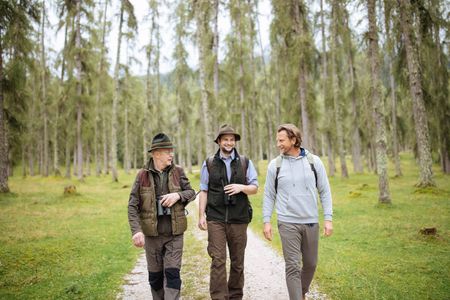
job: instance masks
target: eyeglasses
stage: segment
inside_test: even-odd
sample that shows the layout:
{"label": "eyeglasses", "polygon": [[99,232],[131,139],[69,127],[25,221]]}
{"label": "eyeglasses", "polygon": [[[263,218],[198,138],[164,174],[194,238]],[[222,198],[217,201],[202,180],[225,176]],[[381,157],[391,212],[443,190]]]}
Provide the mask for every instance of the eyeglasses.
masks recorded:
{"label": "eyeglasses", "polygon": [[174,151],[172,150],[166,149],[163,149],[159,150],[160,152],[166,154],[170,156],[173,156],[174,155]]}

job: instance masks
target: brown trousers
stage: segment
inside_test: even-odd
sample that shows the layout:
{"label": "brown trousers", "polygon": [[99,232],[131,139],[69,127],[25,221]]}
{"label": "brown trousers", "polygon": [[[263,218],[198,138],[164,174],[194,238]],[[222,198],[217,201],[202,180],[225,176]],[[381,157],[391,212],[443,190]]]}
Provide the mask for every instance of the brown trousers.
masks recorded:
{"label": "brown trousers", "polygon": [[[207,227],[208,229],[208,253],[212,260],[210,274],[210,295],[212,300],[237,299],[243,299],[244,275],[244,264],[245,250],[247,242],[247,228],[248,224],[230,224],[212,221],[208,221]],[[230,260],[230,269],[228,283],[227,280],[226,260],[227,256],[226,253],[227,245],[228,245]]]}
{"label": "brown trousers", "polygon": [[[285,262],[286,281],[290,300],[302,300],[304,295],[309,291],[309,288],[314,275],[317,263],[318,255],[319,224],[299,224],[282,222],[278,221],[278,228],[282,243],[283,254]],[[300,268],[300,261],[303,262]]]}
{"label": "brown trousers", "polygon": [[149,279],[153,300],[174,300],[180,298],[181,281],[180,274],[180,270],[182,261],[183,241],[183,234],[174,236],[172,235],[162,235],[155,237],[145,236],[145,248],[149,275]]}

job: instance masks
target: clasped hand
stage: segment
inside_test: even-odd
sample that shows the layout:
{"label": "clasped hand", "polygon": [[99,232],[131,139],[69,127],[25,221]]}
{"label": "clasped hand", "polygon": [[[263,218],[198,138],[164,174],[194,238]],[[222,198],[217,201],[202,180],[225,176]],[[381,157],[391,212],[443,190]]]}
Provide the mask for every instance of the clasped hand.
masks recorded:
{"label": "clasped hand", "polygon": [[160,200],[161,205],[165,207],[171,207],[180,199],[180,195],[177,193],[168,193],[170,194],[163,195]]}
{"label": "clasped hand", "polygon": [[224,187],[224,192],[229,195],[234,195],[239,193],[242,192],[243,185],[239,184],[229,184]]}

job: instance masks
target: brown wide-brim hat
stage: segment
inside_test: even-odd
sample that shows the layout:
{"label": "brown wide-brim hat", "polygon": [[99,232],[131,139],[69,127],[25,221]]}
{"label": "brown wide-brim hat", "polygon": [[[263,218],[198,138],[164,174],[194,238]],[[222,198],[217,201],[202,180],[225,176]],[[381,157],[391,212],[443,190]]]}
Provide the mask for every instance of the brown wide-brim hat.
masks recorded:
{"label": "brown wide-brim hat", "polygon": [[175,148],[175,147],[168,136],[166,134],[162,133],[158,133],[153,138],[150,150],[147,151],[150,152],[151,152],[156,149],[171,149]]}
{"label": "brown wide-brim hat", "polygon": [[235,136],[235,140],[238,141],[240,140],[240,136],[231,126],[227,124],[224,124],[219,127],[219,128],[217,136],[214,141],[214,142],[218,144],[218,141],[219,139],[222,135],[231,134]]}

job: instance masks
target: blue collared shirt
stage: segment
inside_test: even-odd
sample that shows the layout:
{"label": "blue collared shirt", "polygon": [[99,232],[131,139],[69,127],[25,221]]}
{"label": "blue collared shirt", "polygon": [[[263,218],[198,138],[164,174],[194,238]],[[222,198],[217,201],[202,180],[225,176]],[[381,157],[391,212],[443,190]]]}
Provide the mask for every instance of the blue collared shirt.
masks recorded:
{"label": "blue collared shirt", "polygon": [[[246,178],[249,185],[253,185],[258,186],[257,173],[255,168],[251,160],[249,161],[246,174]],[[206,159],[203,163],[201,170],[200,185],[200,189],[203,191],[207,191],[209,182],[209,173],[206,164]],[[234,150],[228,158],[222,156],[222,153],[219,151],[220,158],[224,161],[226,168],[227,176],[229,182],[231,177],[231,163],[235,158],[235,152]]]}

